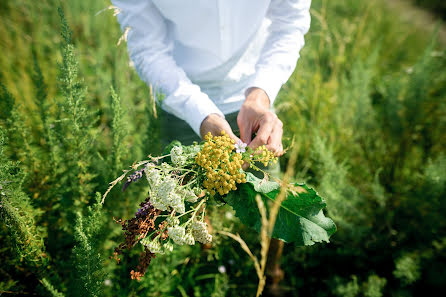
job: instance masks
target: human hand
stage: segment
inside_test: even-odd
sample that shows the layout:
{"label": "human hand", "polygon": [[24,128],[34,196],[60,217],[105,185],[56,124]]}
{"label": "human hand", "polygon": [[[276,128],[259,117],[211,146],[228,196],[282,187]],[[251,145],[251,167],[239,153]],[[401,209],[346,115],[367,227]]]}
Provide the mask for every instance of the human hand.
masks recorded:
{"label": "human hand", "polygon": [[[237,122],[240,129],[240,137],[242,141],[248,144],[248,146],[255,150],[259,146],[264,145],[278,156],[283,155],[282,134],[283,136],[283,124],[273,112],[269,110],[270,102],[268,96],[262,89],[253,87],[247,90],[245,94],[246,95],[246,99],[241,108],[237,118]],[[256,132],[257,133],[256,137],[252,139],[252,134]]]}
{"label": "human hand", "polygon": [[217,114],[209,114],[203,121],[200,127],[200,132],[202,139],[210,131],[212,135],[216,136],[221,134],[221,131],[225,131],[228,136],[236,142],[240,139],[233,133],[233,132],[229,124],[224,118]]}

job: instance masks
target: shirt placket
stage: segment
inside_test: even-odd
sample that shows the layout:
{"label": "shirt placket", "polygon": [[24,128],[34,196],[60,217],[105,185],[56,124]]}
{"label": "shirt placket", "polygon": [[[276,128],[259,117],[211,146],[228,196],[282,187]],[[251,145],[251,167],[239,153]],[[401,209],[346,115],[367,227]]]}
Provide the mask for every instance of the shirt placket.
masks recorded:
{"label": "shirt placket", "polygon": [[217,0],[218,4],[219,15],[220,37],[220,44],[221,56],[223,60],[227,60],[229,56],[230,50],[230,38],[229,33],[230,35],[229,20],[228,18],[229,14],[229,0]]}

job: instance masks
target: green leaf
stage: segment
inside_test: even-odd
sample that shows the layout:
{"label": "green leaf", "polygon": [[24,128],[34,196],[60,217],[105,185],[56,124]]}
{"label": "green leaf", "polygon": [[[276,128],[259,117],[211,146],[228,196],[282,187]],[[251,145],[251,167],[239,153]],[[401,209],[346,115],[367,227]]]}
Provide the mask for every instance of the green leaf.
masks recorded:
{"label": "green leaf", "polygon": [[[322,210],[326,207],[326,203],[313,189],[308,187],[304,184],[293,184],[293,186],[289,191],[286,198],[282,203],[279,211],[273,232],[272,237],[276,238],[289,242],[293,242],[298,245],[312,245],[318,242],[328,242],[331,235],[336,231],[336,227],[333,221],[325,216]],[[280,191],[279,184],[272,181],[262,180],[247,172],[247,183],[238,185],[239,189],[230,193],[225,197],[225,201],[234,208],[237,217],[245,224],[260,232],[261,226],[261,219],[255,198],[257,194],[260,194],[268,211],[273,204]]]}

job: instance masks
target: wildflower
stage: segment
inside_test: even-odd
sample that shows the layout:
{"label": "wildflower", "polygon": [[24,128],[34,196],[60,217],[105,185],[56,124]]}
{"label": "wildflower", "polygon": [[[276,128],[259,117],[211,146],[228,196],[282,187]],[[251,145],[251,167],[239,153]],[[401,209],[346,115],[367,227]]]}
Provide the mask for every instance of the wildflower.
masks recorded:
{"label": "wildflower", "polygon": [[264,145],[257,147],[252,156],[252,161],[264,163],[264,166],[268,166],[269,163],[275,163],[277,162],[277,158],[274,153],[274,152],[268,150],[265,145]]}
{"label": "wildflower", "polygon": [[209,234],[205,223],[198,221],[193,221],[191,226],[192,234],[195,239],[196,240],[204,244],[206,244],[212,242],[212,235]]}
{"label": "wildflower", "polygon": [[193,145],[192,147],[191,145],[188,153],[193,156],[194,156],[201,150],[201,146],[199,145]]}
{"label": "wildflower", "polygon": [[142,176],[145,169],[143,167],[143,169],[135,171],[134,173],[128,176],[126,181],[124,185],[123,186],[122,191],[125,191],[128,186],[133,182],[135,182],[139,180]]}
{"label": "wildflower", "polygon": [[109,279],[105,279],[104,281],[104,285],[107,286],[112,286],[112,281]]}
{"label": "wildflower", "polygon": [[182,166],[185,164],[186,160],[186,156],[183,155],[183,151],[182,146],[175,146],[171,149],[170,154],[171,162],[177,166]]}
{"label": "wildflower", "polygon": [[188,245],[193,245],[195,244],[195,240],[192,234],[191,233],[187,233],[184,238],[184,243]]}
{"label": "wildflower", "polygon": [[222,135],[213,137],[209,132],[205,139],[206,141],[201,152],[198,153],[195,159],[196,163],[206,170],[206,179],[203,183],[203,185],[209,192],[212,196],[218,193],[222,195],[229,193],[229,191],[237,189],[236,184],[239,183],[246,182],[245,175],[241,168],[244,162],[241,154],[232,152],[235,148],[234,141],[222,131]]}
{"label": "wildflower", "polygon": [[156,198],[156,196],[154,196],[152,200],[152,204],[154,207],[155,208],[159,210],[163,211],[167,210],[168,206],[166,205],[161,201]]}
{"label": "wildflower", "polygon": [[198,198],[191,190],[186,197],[185,195],[185,200],[190,203],[194,203],[197,202]]}
{"label": "wildflower", "polygon": [[170,226],[178,226],[180,222],[178,218],[176,217],[169,216],[166,220],[166,221],[169,227]]}
{"label": "wildflower", "polygon": [[151,253],[163,253],[163,250],[161,246],[160,242],[157,237],[155,239],[151,241],[150,238],[146,237],[145,238],[141,240],[141,243],[149,249]]}
{"label": "wildflower", "polygon": [[160,187],[159,185],[153,190],[155,191],[149,191],[149,194],[151,198],[151,202],[154,208],[164,211],[167,210],[168,207],[164,201],[159,188]]}
{"label": "wildflower", "polygon": [[176,186],[176,183],[174,179],[170,178],[165,178],[159,185],[156,190],[156,196],[163,204],[168,205],[170,204],[171,197],[170,196],[171,192],[173,192]]}
{"label": "wildflower", "polygon": [[218,271],[222,274],[226,273],[226,267],[224,265],[220,265],[218,268]]}
{"label": "wildflower", "polygon": [[184,196],[184,200],[191,203],[195,203],[198,199],[198,198],[194,191],[190,189],[184,188],[180,188],[179,193],[183,198]]}
{"label": "wildflower", "polygon": [[163,248],[164,250],[169,252],[173,251],[173,245],[170,241],[165,243],[164,242]]}
{"label": "wildflower", "polygon": [[164,174],[168,175],[173,170],[172,166],[165,162],[164,161],[161,165],[161,170]]}
{"label": "wildflower", "polygon": [[145,173],[147,179],[151,188],[153,188],[157,186],[160,183],[161,179],[160,171],[157,169],[152,167],[151,169],[146,168]]}
{"label": "wildflower", "polygon": [[184,202],[180,195],[179,195],[176,193],[171,193],[170,196],[170,204],[169,204],[172,208],[174,210],[179,213],[184,213],[185,211],[185,207]]}
{"label": "wildflower", "polygon": [[234,216],[232,212],[228,211],[224,213],[226,214],[225,215],[226,219],[231,220],[235,217]]}
{"label": "wildflower", "polygon": [[139,208],[135,214],[135,217],[138,218],[144,216],[146,216],[148,214],[149,210],[153,209],[154,207],[150,201],[145,202],[141,203],[141,208]]}
{"label": "wildflower", "polygon": [[236,144],[235,143],[236,153],[242,153],[246,152],[246,148],[247,144],[242,142],[241,140],[238,140]]}
{"label": "wildflower", "polygon": [[185,228],[183,227],[177,226],[179,227],[168,227],[168,234],[171,239],[177,244],[182,245],[184,244],[185,230]]}

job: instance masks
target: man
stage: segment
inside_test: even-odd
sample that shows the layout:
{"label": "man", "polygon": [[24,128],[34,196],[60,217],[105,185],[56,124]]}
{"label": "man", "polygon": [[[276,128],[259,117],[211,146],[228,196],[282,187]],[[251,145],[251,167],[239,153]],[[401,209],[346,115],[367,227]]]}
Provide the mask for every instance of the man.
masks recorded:
{"label": "man", "polygon": [[308,31],[310,23],[310,0],[112,0],[113,4],[119,8],[118,20],[123,30],[129,30],[127,39],[129,54],[141,78],[165,94],[165,98],[161,103],[162,108],[169,113],[163,118],[162,129],[162,136],[165,142],[177,139],[187,144],[202,137],[209,132],[217,136],[224,129],[233,139],[238,140],[233,130],[240,128],[240,139],[254,149],[264,144],[279,156],[283,154],[282,137],[282,123],[272,111],[274,101],[281,86],[288,80],[294,69],[301,49],[304,44],[304,34]]}
{"label": "man", "polygon": [[[151,84],[166,95],[160,106],[168,113],[162,117],[161,134],[164,145],[175,139],[187,145],[210,132],[217,136],[223,130],[235,140],[239,140],[234,132],[238,127],[241,140],[253,149],[264,144],[278,156],[283,155],[282,136],[282,123],[272,111],[274,101],[281,86],[288,80],[294,69],[301,49],[304,44],[304,34],[308,31],[310,23],[310,0],[111,0],[119,10],[118,19],[124,32],[128,32],[127,40],[129,53],[139,75],[146,83]],[[278,264],[283,246],[283,241],[272,240],[266,269],[270,292],[276,291],[283,274]],[[267,171],[276,176],[281,169],[277,166]]]}

